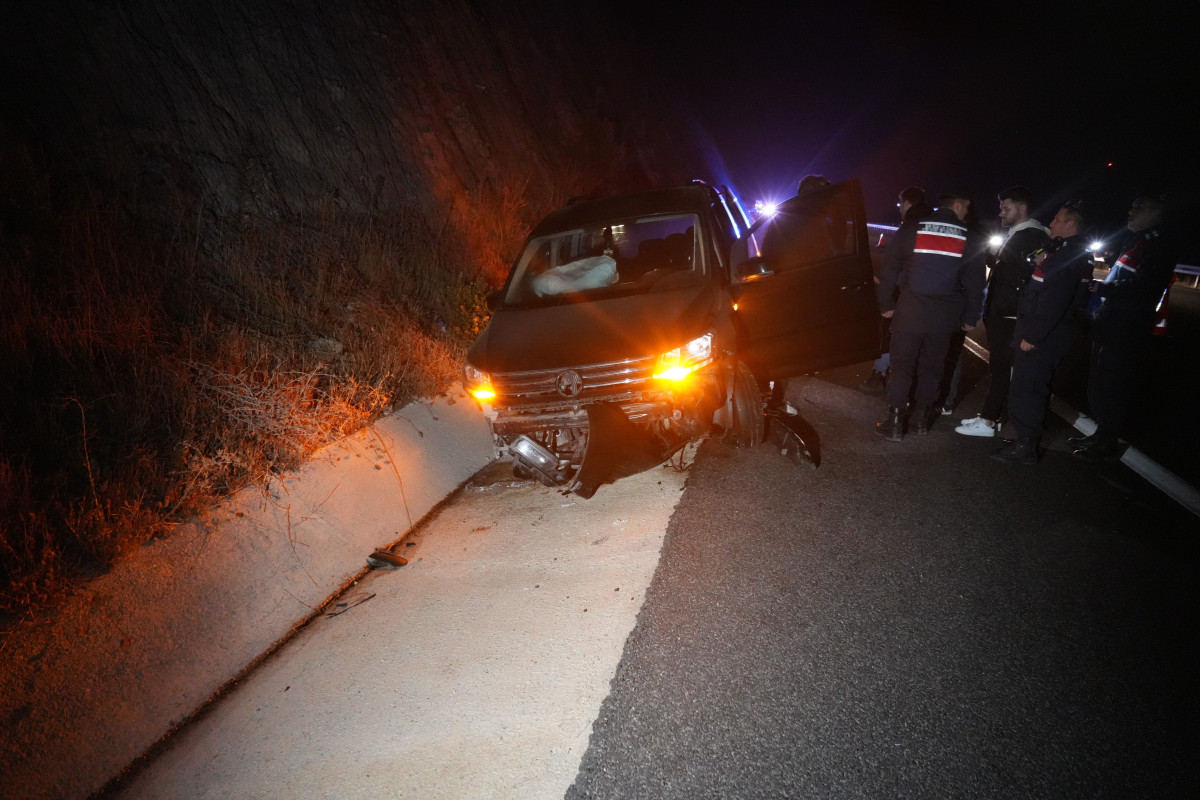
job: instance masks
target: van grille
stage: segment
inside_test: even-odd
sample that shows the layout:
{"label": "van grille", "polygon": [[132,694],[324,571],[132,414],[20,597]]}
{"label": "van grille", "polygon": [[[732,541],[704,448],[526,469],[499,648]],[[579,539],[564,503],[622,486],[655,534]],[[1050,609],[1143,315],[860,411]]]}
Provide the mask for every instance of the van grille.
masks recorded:
{"label": "van grille", "polygon": [[[622,401],[645,389],[651,380],[657,357],[650,357],[563,368],[502,373],[491,373],[492,384],[498,395],[493,402],[499,406],[547,405],[572,405],[602,398],[607,400]],[[558,389],[560,375],[572,369],[582,380],[582,385],[577,395],[565,396]]]}

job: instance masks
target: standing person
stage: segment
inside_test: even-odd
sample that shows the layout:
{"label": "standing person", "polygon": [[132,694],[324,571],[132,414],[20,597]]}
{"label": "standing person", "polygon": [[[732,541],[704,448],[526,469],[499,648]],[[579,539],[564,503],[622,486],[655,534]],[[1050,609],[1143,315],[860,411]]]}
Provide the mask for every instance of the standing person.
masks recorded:
{"label": "standing person", "polygon": [[[935,408],[942,416],[950,416],[957,404],[963,361],[963,351],[967,334],[965,330],[953,332],[948,350]],[[977,214],[975,204],[972,203],[964,222],[969,231],[973,231],[986,240],[988,234]],[[985,275],[987,264],[987,256],[985,252]]]}
{"label": "standing person", "polygon": [[1119,249],[1121,253],[1104,281],[1093,285],[1092,289],[1099,299],[1092,302],[1095,318],[1092,324],[1092,346],[1087,400],[1098,425],[1094,435],[1071,440],[1078,445],[1075,455],[1088,460],[1115,458],[1119,454],[1117,444],[1127,413],[1139,369],[1149,343],[1156,307],[1172,277],[1176,261],[1170,238],[1163,231],[1167,209],[1164,199],[1143,196],[1135,199],[1128,213],[1127,237]]}
{"label": "standing person", "polygon": [[980,412],[976,417],[963,419],[955,431],[960,434],[981,437],[994,437],[1006,414],[1013,357],[1012,345],[1018,310],[1018,289],[1028,281],[1035,267],[1027,258],[1034,251],[1045,248],[1051,240],[1049,229],[1029,214],[1033,196],[1024,186],[1012,186],[998,193],[1000,224],[1009,230],[998,251],[989,277],[983,318],[989,351],[989,390]]}
{"label": "standing person", "polygon": [[914,433],[924,436],[932,422],[931,409],[936,400],[948,348],[954,332],[973,328],[978,323],[984,285],[986,246],[983,238],[963,224],[971,205],[967,191],[949,187],[940,194],[937,211],[910,228],[887,255],[881,267],[877,298],[883,317],[891,320],[891,374],[886,391],[889,407],[887,418],[876,429],[890,441],[902,441],[909,415],[908,400],[915,383],[915,406],[912,411]]}
{"label": "standing person", "polygon": [[[924,188],[911,185],[900,192],[897,206],[901,219],[901,224],[886,245],[884,259],[898,257],[895,253],[887,255],[900,246],[899,242],[905,238],[908,230],[934,212],[928,205]],[[864,390],[879,393],[883,392],[890,367],[890,318],[882,317],[881,322],[881,356],[874,362],[872,372],[859,387]],[[879,284],[881,278],[876,274],[874,283]]]}
{"label": "standing person", "polygon": [[1083,238],[1086,222],[1080,202],[1070,202],[1060,209],[1050,224],[1051,244],[1031,257],[1035,265],[1028,282],[1019,291],[1017,319],[1013,336],[1014,360],[1008,400],[1009,413],[1017,434],[1017,440],[992,454],[993,459],[1008,463],[1035,464],[1038,459],[1038,445],[1044,426],[1054,372],[1081,331],[1092,273],[1092,260]]}

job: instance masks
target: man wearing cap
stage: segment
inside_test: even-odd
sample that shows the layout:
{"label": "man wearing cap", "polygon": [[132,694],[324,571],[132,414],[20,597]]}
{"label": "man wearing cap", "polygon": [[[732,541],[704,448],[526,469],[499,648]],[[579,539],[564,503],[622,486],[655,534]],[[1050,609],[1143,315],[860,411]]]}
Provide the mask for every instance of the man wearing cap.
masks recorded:
{"label": "man wearing cap", "polygon": [[[890,441],[902,441],[908,422],[917,436],[926,434],[932,421],[932,407],[936,400],[943,368],[954,332],[972,330],[979,322],[985,281],[986,242],[979,233],[969,230],[964,221],[970,209],[969,192],[953,185],[940,192],[938,210],[908,230],[897,234],[903,236],[887,254],[881,267],[877,298],[883,317],[891,319],[891,375],[886,392],[889,406],[887,418],[877,425],[877,431]],[[914,394],[914,407],[909,410],[909,395]]]}
{"label": "man wearing cap", "polygon": [[1069,202],[1060,209],[1049,226],[1052,240],[1046,249],[1033,254],[1034,270],[1019,294],[1017,319],[1012,342],[1014,354],[1008,401],[1009,414],[1017,435],[1016,441],[993,453],[991,458],[1006,463],[1035,464],[1038,459],[1038,447],[1048,407],[1054,373],[1081,331],[1092,273],[1092,260],[1083,238],[1086,222],[1081,203]]}

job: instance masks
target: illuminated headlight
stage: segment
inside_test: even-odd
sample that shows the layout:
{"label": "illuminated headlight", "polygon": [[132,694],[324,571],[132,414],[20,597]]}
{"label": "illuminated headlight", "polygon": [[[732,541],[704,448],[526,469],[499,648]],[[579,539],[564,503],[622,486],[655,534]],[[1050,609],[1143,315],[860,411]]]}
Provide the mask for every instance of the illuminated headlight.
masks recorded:
{"label": "illuminated headlight", "polygon": [[653,376],[658,379],[676,381],[682,380],[695,371],[711,363],[713,348],[713,333],[707,333],[680,347],[660,355]]}
{"label": "illuminated headlight", "polygon": [[469,363],[464,363],[464,373],[467,391],[475,398],[481,400],[489,400],[497,396],[491,384],[490,377],[487,373],[480,370]]}

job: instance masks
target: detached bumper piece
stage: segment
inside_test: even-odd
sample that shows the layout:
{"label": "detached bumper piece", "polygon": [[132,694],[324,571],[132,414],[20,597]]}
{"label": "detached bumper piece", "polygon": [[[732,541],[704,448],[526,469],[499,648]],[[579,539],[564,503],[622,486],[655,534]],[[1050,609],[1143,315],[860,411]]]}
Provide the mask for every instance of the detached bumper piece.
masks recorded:
{"label": "detached bumper piece", "polygon": [[618,404],[601,403],[588,406],[589,436],[582,464],[568,490],[586,499],[592,497],[600,485],[649,469],[666,460],[674,450],[651,437],[644,428],[630,421]]}
{"label": "detached bumper piece", "polygon": [[766,414],[767,438],[781,452],[779,453],[797,465],[808,464],[814,467],[819,467],[821,458],[819,433],[802,417],[785,409],[770,409]]}

